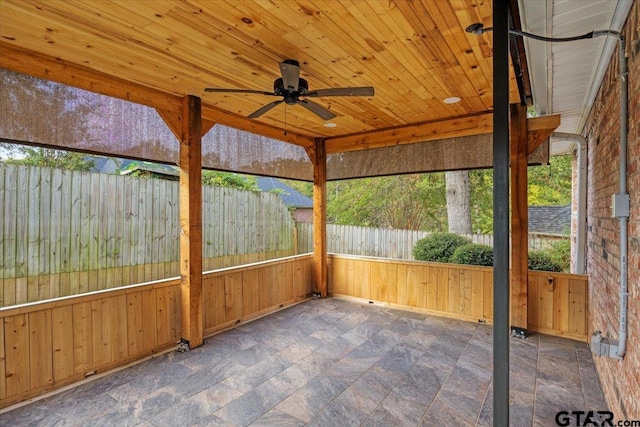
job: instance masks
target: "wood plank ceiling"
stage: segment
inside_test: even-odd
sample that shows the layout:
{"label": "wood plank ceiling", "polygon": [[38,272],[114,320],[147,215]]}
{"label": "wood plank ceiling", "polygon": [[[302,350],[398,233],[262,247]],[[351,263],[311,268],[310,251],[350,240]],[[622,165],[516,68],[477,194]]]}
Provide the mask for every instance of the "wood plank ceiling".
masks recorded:
{"label": "wood plank ceiling", "polygon": [[[491,27],[491,0],[402,0],[342,1],[338,0],[176,1],[88,0],[66,1],[1,0],[0,5],[0,67],[128,99],[162,109],[171,109],[172,101],[188,94],[202,97],[204,119],[303,145],[317,137],[334,138],[338,152],[362,143],[363,135],[382,144],[398,143],[395,137],[408,136],[418,141],[425,133],[436,134],[442,129],[467,128],[462,134],[487,133],[492,107],[491,33],[479,37],[464,32],[465,26],[477,21]],[[313,99],[337,115],[332,128],[325,127],[323,120],[301,107],[280,105],[258,119],[245,119],[247,115],[276,98],[253,94],[204,93],[205,86],[272,91],[273,81],[281,75],[277,63],[290,58],[300,61],[301,77],[308,80],[310,89],[356,86],[374,86],[374,97],[338,97]],[[517,83],[511,72],[511,102],[519,102]],[[442,102],[451,96],[462,100],[454,105]]]}

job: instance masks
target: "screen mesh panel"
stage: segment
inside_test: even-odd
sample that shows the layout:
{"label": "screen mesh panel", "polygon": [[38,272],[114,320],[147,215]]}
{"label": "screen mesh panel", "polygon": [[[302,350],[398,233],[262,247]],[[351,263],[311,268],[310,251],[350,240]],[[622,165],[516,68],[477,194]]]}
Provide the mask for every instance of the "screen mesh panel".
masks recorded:
{"label": "screen mesh panel", "polygon": [[[13,72],[0,69],[0,138],[5,140],[72,150],[96,153],[117,157],[125,157],[177,165],[179,157],[179,143],[155,109],[145,106]],[[313,180],[312,165],[304,149],[298,146],[238,130],[217,125],[202,138],[203,154],[203,168],[304,180]]]}
{"label": "screen mesh panel", "polygon": [[[336,180],[413,173],[420,173],[455,170],[468,170],[488,168],[492,168],[493,156],[492,134],[445,139],[412,144],[398,145],[372,149],[331,154],[327,158],[327,180]],[[529,165],[547,164],[549,157],[549,145],[547,140],[528,157]]]}
{"label": "screen mesh panel", "polygon": [[410,144],[333,154],[329,155],[327,161],[327,175],[329,180],[334,180],[376,176],[451,170],[472,169],[491,167],[492,163],[492,153],[491,134],[468,137],[464,137]]}

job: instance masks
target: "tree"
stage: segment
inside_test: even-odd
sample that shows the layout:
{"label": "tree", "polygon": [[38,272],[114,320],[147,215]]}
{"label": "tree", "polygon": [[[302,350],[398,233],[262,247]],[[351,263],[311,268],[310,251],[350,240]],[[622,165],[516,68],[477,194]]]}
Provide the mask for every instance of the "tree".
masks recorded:
{"label": "tree", "polygon": [[446,195],[448,226],[449,233],[464,234],[470,234],[472,231],[470,193],[469,172],[467,169],[462,171],[450,171],[445,173],[446,187]]}
{"label": "tree", "polygon": [[89,171],[95,166],[95,162],[86,158],[83,154],[54,149],[23,146],[16,146],[15,149],[19,154],[19,158],[10,158],[6,160],[7,163],[34,166],[57,168],[72,170]]}
{"label": "tree", "polygon": [[203,185],[217,186],[233,188],[250,191],[259,191],[257,184],[257,177],[247,176],[229,172],[211,171],[207,170],[202,172],[202,181]]}

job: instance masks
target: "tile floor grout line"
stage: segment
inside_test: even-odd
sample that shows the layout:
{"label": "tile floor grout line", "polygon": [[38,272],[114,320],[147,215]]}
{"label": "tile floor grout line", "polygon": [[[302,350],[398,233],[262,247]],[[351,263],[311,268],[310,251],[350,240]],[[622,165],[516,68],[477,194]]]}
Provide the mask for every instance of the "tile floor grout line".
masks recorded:
{"label": "tile floor grout line", "polygon": [[535,420],[535,414],[537,398],[537,392],[539,371],[540,355],[540,348],[541,346],[540,337],[538,337],[538,343],[536,347],[536,365],[534,385],[533,396],[532,406],[531,411],[532,409],[532,415],[531,422],[533,427]]}
{"label": "tile floor grout line", "polygon": [[[364,425],[371,417],[382,404],[382,403],[389,395],[395,388],[400,382],[405,375],[401,375],[393,384],[390,388],[388,392],[384,395],[380,401],[368,415],[363,421],[360,425]],[[408,373],[417,363],[424,355],[426,353],[426,349],[421,356],[411,367],[407,372]],[[440,337],[444,330],[444,329],[438,333],[432,343]],[[365,373],[371,369],[370,367]],[[361,376],[365,374],[363,373]],[[436,369],[438,368],[433,368]],[[426,410],[425,413],[426,415]]]}
{"label": "tile floor grout line", "polygon": [[[475,335],[478,329],[478,325],[476,323],[475,328],[473,333],[467,342],[464,348],[456,360],[451,371],[444,380],[441,384],[436,394],[427,408],[420,420],[420,424],[422,424],[429,410],[438,397],[442,391],[443,386],[450,377],[455,369],[461,357],[469,346],[469,343]],[[483,410],[481,405],[480,412]]]}

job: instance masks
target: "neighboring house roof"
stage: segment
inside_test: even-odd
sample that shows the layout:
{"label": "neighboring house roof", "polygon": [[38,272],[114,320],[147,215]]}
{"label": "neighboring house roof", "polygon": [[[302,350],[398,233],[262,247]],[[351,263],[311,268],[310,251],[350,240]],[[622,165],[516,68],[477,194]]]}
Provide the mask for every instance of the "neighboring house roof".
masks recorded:
{"label": "neighboring house roof", "polygon": [[105,173],[110,174],[114,174],[118,171],[126,167],[134,161],[125,159],[119,159],[107,157],[99,156],[86,155],[85,158],[87,160],[94,161],[94,166],[91,170],[91,172]]}
{"label": "neighboring house roof", "polygon": [[149,162],[143,161],[130,161],[126,167],[122,167],[120,174],[125,175],[130,174],[136,171],[148,172],[158,176],[159,177],[164,177],[168,179],[175,179],[179,177],[179,170],[173,166]]}
{"label": "neighboring house roof", "polygon": [[258,177],[257,181],[257,185],[260,190],[264,192],[268,192],[274,190],[283,190],[278,192],[279,195],[285,204],[290,207],[299,208],[313,208],[313,203],[312,199],[306,196],[289,186],[274,178],[266,177]]}
{"label": "neighboring house roof", "polygon": [[528,211],[528,227],[530,233],[559,234],[567,235],[571,228],[571,204],[560,206],[529,206]]}

